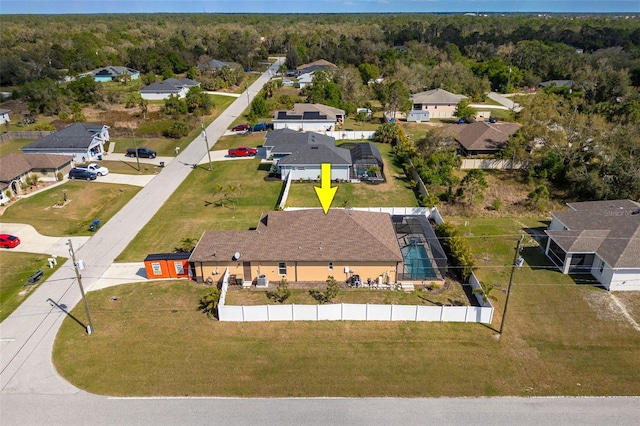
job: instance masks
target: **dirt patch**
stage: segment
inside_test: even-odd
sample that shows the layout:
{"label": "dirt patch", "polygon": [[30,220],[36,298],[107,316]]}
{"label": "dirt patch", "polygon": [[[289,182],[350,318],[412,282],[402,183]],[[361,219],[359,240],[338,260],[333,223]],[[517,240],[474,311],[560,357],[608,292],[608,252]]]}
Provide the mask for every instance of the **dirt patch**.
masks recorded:
{"label": "dirt patch", "polygon": [[639,331],[640,331],[640,325],[630,316],[625,307],[615,296],[605,291],[599,292],[590,292],[585,295],[584,299],[595,312],[599,319],[619,322],[632,327]]}

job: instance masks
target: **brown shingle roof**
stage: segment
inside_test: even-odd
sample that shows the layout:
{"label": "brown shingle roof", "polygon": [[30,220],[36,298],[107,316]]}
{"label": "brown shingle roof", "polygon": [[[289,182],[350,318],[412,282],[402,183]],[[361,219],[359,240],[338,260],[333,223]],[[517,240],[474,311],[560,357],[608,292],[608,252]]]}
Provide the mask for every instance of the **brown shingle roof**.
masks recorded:
{"label": "brown shingle roof", "polygon": [[0,181],[5,182],[9,182],[17,177],[34,170],[42,170],[40,169],[53,170],[60,169],[68,164],[73,160],[72,156],[59,155],[53,154],[27,154],[11,153],[0,158]]}
{"label": "brown shingle roof", "polygon": [[507,123],[494,123],[477,122],[466,124],[454,124],[450,126],[450,130],[458,142],[468,151],[495,151],[505,147],[510,135],[514,133],[521,127],[519,124]]}
{"label": "brown shingle roof", "polygon": [[252,231],[217,231],[205,232],[191,256],[190,260],[201,262],[230,262],[236,252],[241,254],[241,261],[358,261],[363,262],[372,261],[397,262],[402,261],[402,257],[390,216],[384,213],[332,209],[325,215],[321,209],[271,212],[262,217],[256,230]]}
{"label": "brown shingle roof", "polygon": [[640,268],[640,213],[634,213],[640,209],[640,204],[627,200],[606,201],[575,203],[568,205],[575,210],[551,213],[568,229],[545,232],[566,251],[570,252],[591,253],[596,253],[613,268]]}
{"label": "brown shingle roof", "polygon": [[312,67],[329,67],[336,68],[338,67],[334,64],[330,62],[323,59],[321,59],[310,63],[301,65],[297,67],[297,70],[301,70]]}

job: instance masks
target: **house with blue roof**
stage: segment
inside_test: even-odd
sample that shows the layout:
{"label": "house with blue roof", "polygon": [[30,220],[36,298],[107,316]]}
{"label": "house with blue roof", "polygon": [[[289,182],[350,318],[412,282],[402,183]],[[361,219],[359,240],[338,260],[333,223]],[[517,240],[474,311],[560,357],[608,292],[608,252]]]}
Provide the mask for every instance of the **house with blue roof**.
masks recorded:
{"label": "house with blue roof", "polygon": [[93,76],[95,81],[100,82],[120,81],[128,75],[129,80],[133,81],[140,78],[140,71],[128,67],[120,66],[107,66],[109,67],[100,68],[85,74],[81,75],[81,77],[89,75]]}

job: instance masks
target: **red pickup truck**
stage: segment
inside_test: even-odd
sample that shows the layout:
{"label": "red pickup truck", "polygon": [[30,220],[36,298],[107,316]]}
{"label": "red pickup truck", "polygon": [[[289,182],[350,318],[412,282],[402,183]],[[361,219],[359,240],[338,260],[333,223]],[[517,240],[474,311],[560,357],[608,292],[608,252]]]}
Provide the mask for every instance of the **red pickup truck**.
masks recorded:
{"label": "red pickup truck", "polygon": [[256,148],[252,148],[244,146],[240,146],[240,147],[233,149],[233,148],[228,150],[228,156],[233,157],[240,157],[255,156],[257,152]]}

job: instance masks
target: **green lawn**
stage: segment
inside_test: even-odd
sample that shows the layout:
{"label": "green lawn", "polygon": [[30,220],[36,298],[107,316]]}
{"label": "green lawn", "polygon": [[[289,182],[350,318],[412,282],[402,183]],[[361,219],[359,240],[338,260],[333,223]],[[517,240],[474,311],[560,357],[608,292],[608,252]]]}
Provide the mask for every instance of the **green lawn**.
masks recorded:
{"label": "green lawn", "polygon": [[[366,183],[349,183],[331,184],[338,187],[332,206],[339,207],[347,205],[353,207],[367,207],[371,206],[390,207],[414,207],[419,205],[415,196],[401,169],[395,162],[391,153],[391,146],[387,144],[380,144],[376,143],[383,158],[384,164],[384,171],[387,181],[383,183],[374,185]],[[320,184],[315,182],[293,182],[286,205],[297,207],[316,207],[320,206],[314,187]]]}
{"label": "green lawn", "polygon": [[18,153],[22,154],[21,148],[35,141],[35,139],[11,139],[5,142],[0,143],[0,156],[4,156],[11,153]]}
{"label": "green lawn", "polygon": [[44,275],[39,283],[43,282],[64,263],[65,259],[58,258],[58,264],[52,269],[49,268],[48,255],[27,253],[13,252],[3,249],[0,255],[0,323],[9,316],[33,291],[40,284],[24,286],[24,284],[31,275],[39,269],[43,269]]}
{"label": "green lawn", "polygon": [[[166,252],[180,246],[180,239],[187,237],[193,237],[199,239],[203,232],[209,230],[242,230],[257,226],[261,214],[274,210],[282,187],[282,181],[263,181],[268,171],[268,166],[263,165],[256,159],[214,163],[212,173],[205,168],[197,168],[192,172],[149,223],[141,231],[117,259],[121,262],[142,261],[148,253]],[[216,205],[221,197],[213,195],[218,184],[225,189],[230,184],[237,184],[240,188],[236,207],[233,202],[228,202],[223,206]]]}
{"label": "green lawn", "polygon": [[[104,224],[126,204],[141,189],[138,187],[101,183],[97,181],[70,181],[64,184],[17,201],[7,208],[2,217],[2,222],[24,223],[32,225],[40,234],[54,236],[67,236],[90,235],[89,226],[93,220],[98,219]],[[64,206],[58,207],[57,203],[62,203],[66,192],[68,201]]]}
{"label": "green lawn", "polygon": [[[130,161],[121,161],[105,160],[97,162],[101,165],[108,168],[110,173],[136,175],[149,175],[158,173],[160,170],[158,166],[144,162],[146,159],[140,162],[140,170],[137,169],[136,159],[134,158]],[[107,155],[103,158],[109,158]]]}
{"label": "green lawn", "polygon": [[[640,334],[618,316],[613,316],[593,301],[608,294],[593,287],[576,285],[569,279],[553,284],[533,272],[517,275],[504,335],[497,340],[492,329],[481,324],[390,322],[302,322],[226,323],[210,320],[197,310],[198,300],[209,288],[185,280],[131,284],[88,293],[95,333],[88,337],[83,328],[70,318],[65,319],[54,345],[53,359],[59,373],[73,384],[92,393],[122,396],[214,396],[267,397],[349,396],[408,397],[532,395],[637,395],[640,391],[640,359],[637,355]],[[71,313],[85,323],[84,308],[78,304]]]}

